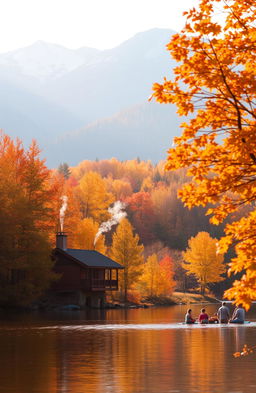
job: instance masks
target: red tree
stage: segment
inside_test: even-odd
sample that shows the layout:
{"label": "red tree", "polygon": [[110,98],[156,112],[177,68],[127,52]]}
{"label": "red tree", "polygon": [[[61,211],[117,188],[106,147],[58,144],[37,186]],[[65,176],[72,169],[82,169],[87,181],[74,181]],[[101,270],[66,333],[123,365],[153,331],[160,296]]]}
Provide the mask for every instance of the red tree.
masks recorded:
{"label": "red tree", "polygon": [[134,194],[126,200],[127,204],[128,204],[127,209],[128,214],[132,223],[136,230],[143,244],[147,244],[155,240],[154,229],[155,216],[154,209],[150,194],[147,192],[139,192]]}

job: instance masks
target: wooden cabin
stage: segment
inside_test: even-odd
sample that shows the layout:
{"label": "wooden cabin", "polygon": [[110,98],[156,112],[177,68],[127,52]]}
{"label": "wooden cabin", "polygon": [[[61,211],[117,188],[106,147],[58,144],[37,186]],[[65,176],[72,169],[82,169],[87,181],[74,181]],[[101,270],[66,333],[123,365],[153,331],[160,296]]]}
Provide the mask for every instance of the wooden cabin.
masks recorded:
{"label": "wooden cabin", "polygon": [[56,247],[53,251],[53,258],[55,262],[53,271],[60,275],[59,279],[52,285],[51,290],[59,299],[62,304],[76,304],[82,306],[96,307],[99,308],[103,306],[105,301],[105,292],[108,290],[114,291],[118,290],[118,272],[123,266],[102,254],[94,250],[71,249],[67,248],[67,235],[60,231],[56,236]]}

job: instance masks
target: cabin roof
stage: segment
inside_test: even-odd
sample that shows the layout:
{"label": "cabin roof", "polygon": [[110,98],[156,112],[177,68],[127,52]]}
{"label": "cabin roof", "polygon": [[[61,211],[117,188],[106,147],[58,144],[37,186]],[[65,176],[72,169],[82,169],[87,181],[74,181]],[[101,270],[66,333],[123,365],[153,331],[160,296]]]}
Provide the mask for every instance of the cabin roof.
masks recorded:
{"label": "cabin roof", "polygon": [[97,267],[110,268],[123,269],[124,267],[110,258],[102,254],[97,251],[93,250],[71,249],[67,249],[63,250],[63,249],[56,248],[56,251],[60,251],[62,253],[66,254],[85,266],[86,267]]}

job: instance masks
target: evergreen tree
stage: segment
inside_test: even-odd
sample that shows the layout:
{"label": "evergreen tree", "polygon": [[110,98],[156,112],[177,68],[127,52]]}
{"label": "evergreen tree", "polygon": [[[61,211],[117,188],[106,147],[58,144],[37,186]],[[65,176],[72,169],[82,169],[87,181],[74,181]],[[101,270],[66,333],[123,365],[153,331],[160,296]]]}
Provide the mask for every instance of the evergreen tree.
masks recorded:
{"label": "evergreen tree", "polygon": [[71,173],[69,167],[67,163],[61,163],[58,168],[58,172],[63,175],[65,179],[68,179],[70,177]]}

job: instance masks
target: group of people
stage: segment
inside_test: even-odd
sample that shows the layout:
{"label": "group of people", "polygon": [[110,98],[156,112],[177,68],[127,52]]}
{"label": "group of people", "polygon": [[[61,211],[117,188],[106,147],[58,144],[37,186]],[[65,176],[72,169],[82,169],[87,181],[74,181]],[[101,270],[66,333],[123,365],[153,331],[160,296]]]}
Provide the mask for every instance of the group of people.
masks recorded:
{"label": "group of people", "polygon": [[205,308],[201,309],[201,311],[197,319],[194,319],[192,315],[192,309],[188,309],[186,314],[185,317],[185,323],[188,324],[192,324],[196,322],[197,321],[202,324],[215,323],[234,323],[243,324],[245,320],[245,311],[242,305],[237,305],[231,317],[230,311],[226,304],[226,302],[222,302],[222,306],[218,309],[214,316],[209,317],[209,316],[206,312]]}

